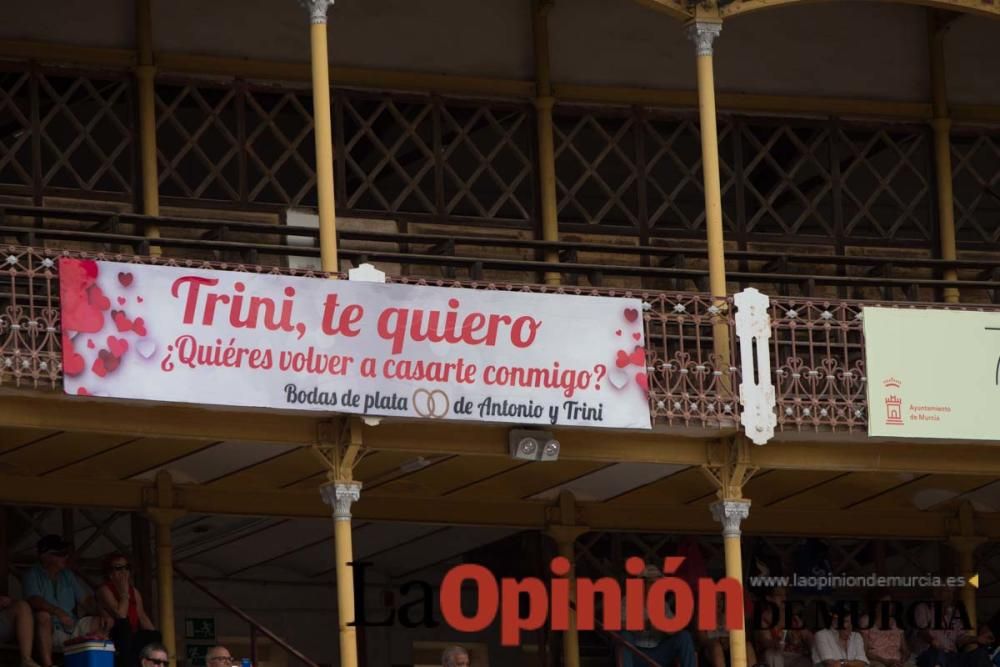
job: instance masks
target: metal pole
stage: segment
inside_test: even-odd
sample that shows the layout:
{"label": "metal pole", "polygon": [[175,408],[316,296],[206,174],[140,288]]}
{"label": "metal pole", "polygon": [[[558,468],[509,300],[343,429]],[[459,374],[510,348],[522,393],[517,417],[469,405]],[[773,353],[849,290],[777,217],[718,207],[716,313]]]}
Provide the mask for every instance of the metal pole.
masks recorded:
{"label": "metal pole", "polygon": [[697,59],[697,77],[707,240],[710,291],[716,310],[713,328],[713,344],[723,386],[728,387],[730,359],[729,329],[725,319],[727,294],[718,138],[714,83],[713,42],[721,32],[721,20],[699,20],[688,25],[688,36],[695,42]]}
{"label": "metal pole", "polygon": [[[950,139],[951,122],[948,105],[946,67],[944,45],[947,24],[943,14],[937,11],[928,10],[928,35],[932,91],[934,156],[937,191],[939,234],[941,257],[946,260],[955,260],[957,256],[956,230],[955,226]],[[959,289],[947,286],[944,290],[944,302],[957,304],[960,300]],[[946,269],[942,275],[945,280],[957,280],[957,269]]]}
{"label": "metal pole", "polygon": [[[726,577],[742,582],[743,578],[740,523],[749,515],[750,500],[740,499],[725,499],[715,502],[711,507],[714,518],[723,525],[725,568]],[[731,667],[747,667],[746,640],[745,627],[729,631]]]}
{"label": "metal pole", "polygon": [[[151,0],[136,0],[136,30],[138,46],[136,72],[138,95],[140,155],[141,168],[143,213],[148,216],[159,216],[158,174],[155,107],[155,77],[156,69],[153,58]],[[145,227],[144,234],[147,238],[156,239],[160,237],[159,225],[149,222]],[[150,255],[161,255],[162,249],[157,245],[150,245],[149,251]]]}
{"label": "metal pole", "polygon": [[[534,54],[536,74],[536,96],[535,100],[537,124],[538,162],[540,187],[542,240],[554,242],[559,240],[554,144],[554,135],[552,115],[554,100],[552,93],[549,48],[548,16],[553,4],[552,0],[534,0],[533,5]],[[545,282],[549,285],[558,285],[562,281],[559,272],[545,272]],[[559,261],[558,250],[545,250],[545,262],[555,263]]]}
{"label": "metal pole", "polygon": [[337,481],[327,483],[320,487],[324,501],[333,508],[338,615],[340,650],[340,667],[358,667],[357,635],[354,625],[355,615],[354,573],[351,564],[353,560],[353,551],[350,506],[360,498],[361,483],[353,481]]}
{"label": "metal pole", "polygon": [[332,0],[302,0],[311,11],[311,65],[314,108],[314,130],[316,154],[316,169],[321,261],[323,271],[336,274],[339,269],[337,250],[334,191],[334,177],[330,90],[329,61],[327,39],[327,11]]}

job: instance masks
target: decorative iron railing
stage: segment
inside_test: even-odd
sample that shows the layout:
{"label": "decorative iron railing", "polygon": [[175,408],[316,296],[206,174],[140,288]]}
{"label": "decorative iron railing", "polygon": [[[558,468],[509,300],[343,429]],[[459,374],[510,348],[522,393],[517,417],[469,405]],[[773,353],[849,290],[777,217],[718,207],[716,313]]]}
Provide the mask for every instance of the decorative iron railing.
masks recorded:
{"label": "decorative iron railing", "polygon": [[[732,299],[727,300],[727,310],[719,309],[708,295],[688,292],[567,286],[553,287],[520,282],[479,281],[390,276],[389,282],[459,288],[638,298],[646,304],[644,313],[650,409],[655,426],[732,430],[738,424],[740,369]],[[778,431],[866,433],[868,416],[863,329],[863,307],[880,305],[901,308],[932,308],[999,310],[997,306],[818,300],[772,297],[770,306],[772,381],[775,387]],[[62,337],[60,329],[58,257],[81,256],[123,262],[323,278],[330,276],[321,272],[248,264],[109,253],[83,253],[76,251],[9,246],[0,250],[0,385],[49,390],[60,389]],[[716,348],[716,332],[721,328],[728,335],[728,346]]]}

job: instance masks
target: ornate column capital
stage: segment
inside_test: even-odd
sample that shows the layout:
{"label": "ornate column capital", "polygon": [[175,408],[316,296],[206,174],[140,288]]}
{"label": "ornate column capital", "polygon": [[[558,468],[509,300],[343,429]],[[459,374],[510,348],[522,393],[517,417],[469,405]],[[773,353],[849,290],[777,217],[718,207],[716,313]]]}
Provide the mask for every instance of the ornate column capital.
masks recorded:
{"label": "ornate column capital", "polygon": [[718,521],[723,525],[723,537],[737,537],[741,535],[741,531],[740,527],[742,520],[748,518],[751,501],[747,499],[742,499],[738,500],[723,500],[717,501],[710,506],[714,520]]}
{"label": "ornate column capital", "polygon": [[305,9],[310,12],[311,18],[311,23],[316,24],[325,24],[327,21],[327,14],[328,8],[334,4],[334,0],[297,0]]}
{"label": "ornate column capital", "polygon": [[722,27],[721,22],[713,21],[696,20],[687,24],[686,31],[687,36],[695,43],[697,56],[711,56],[713,53],[713,42],[720,35]]}
{"label": "ornate column capital", "polygon": [[351,517],[351,505],[360,498],[362,483],[357,481],[349,482],[329,482],[320,486],[320,492],[324,502],[333,508],[333,516],[336,521],[349,521]]}

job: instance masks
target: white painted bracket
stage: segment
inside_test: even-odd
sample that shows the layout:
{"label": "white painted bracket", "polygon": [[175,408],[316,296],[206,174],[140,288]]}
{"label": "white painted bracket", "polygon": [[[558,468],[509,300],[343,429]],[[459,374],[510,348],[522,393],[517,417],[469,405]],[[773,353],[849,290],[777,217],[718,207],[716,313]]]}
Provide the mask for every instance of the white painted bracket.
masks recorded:
{"label": "white painted bracket", "polygon": [[771,380],[771,367],[769,341],[771,334],[769,311],[769,297],[755,289],[749,288],[733,296],[737,311],[735,317],[735,328],[740,348],[742,381],[739,388],[740,403],[743,408],[740,419],[750,440],[758,445],[763,445],[774,436],[776,424],[776,408],[775,390]]}
{"label": "white painted bracket", "polygon": [[386,283],[386,274],[375,268],[372,264],[364,263],[355,268],[349,270],[348,275],[349,280],[363,282],[371,282]]}

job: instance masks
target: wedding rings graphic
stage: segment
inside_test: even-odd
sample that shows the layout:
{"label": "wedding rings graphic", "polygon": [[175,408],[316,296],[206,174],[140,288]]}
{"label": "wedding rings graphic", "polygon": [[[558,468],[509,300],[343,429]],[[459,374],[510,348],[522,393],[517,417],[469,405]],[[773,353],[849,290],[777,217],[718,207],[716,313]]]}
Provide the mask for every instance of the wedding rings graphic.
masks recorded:
{"label": "wedding rings graphic", "polygon": [[450,402],[446,393],[440,389],[430,390],[422,388],[416,390],[412,397],[412,406],[417,415],[423,418],[439,419],[444,417],[448,414],[450,407]]}

